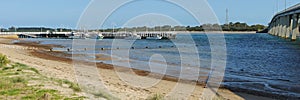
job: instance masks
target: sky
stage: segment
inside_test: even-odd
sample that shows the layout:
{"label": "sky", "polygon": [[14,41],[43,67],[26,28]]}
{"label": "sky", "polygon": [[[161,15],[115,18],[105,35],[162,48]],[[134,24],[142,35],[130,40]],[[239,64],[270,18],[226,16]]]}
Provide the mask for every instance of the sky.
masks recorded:
{"label": "sky", "polygon": [[[55,28],[60,27],[72,28],[76,28],[78,21],[85,10],[88,6],[91,1],[89,0],[1,0],[0,5],[0,27],[8,28],[12,26],[21,27],[51,27]],[[226,8],[229,12],[229,22],[243,22],[247,23],[251,25],[256,24],[260,24],[267,25],[271,19],[273,15],[277,12],[285,9],[285,0],[207,0],[209,5],[212,9],[216,15],[220,23],[223,24],[226,22]],[[146,18],[155,18],[159,19],[171,17],[173,20],[178,21],[180,25],[191,26],[200,25],[190,16],[192,15],[181,9],[178,6],[166,3],[160,0],[141,0],[138,2],[134,3],[123,6],[113,13],[104,24],[106,24],[100,27],[120,26],[131,20],[135,18],[140,19],[146,19],[142,17],[138,18],[138,14],[153,13],[158,13],[167,15],[168,16],[163,16],[152,14]],[[300,3],[300,0],[287,0],[287,7]],[[200,7],[202,6],[194,3],[193,7]],[[152,23],[161,22],[162,25],[165,23],[161,21],[157,20]],[[108,5],[103,5],[99,4],[99,6],[110,6]],[[107,9],[105,9],[98,9],[103,11]],[[105,0],[101,0],[102,2],[106,2]]]}

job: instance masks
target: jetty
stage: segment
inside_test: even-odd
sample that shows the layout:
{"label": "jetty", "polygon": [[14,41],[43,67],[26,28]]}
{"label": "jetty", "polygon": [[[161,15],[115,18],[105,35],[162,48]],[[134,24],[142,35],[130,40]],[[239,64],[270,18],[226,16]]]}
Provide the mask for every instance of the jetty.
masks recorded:
{"label": "jetty", "polygon": [[164,39],[175,39],[177,34],[177,32],[169,31],[150,31],[152,32],[148,31],[150,32],[101,32],[101,33],[104,37],[105,38],[110,38],[115,39],[113,38],[123,39],[132,35],[133,34],[134,34],[138,35],[142,37],[142,39],[146,39],[147,37],[151,37],[160,36]]}
{"label": "jetty", "polygon": [[161,39],[175,39],[177,34],[177,32],[173,31],[154,31],[136,32],[51,32],[47,31],[49,32],[0,32],[1,35],[18,35],[19,38],[56,38],[69,39],[73,39],[69,37],[76,35],[84,37],[85,35],[102,34],[104,37],[104,39],[123,39],[127,37],[134,35],[132,34],[138,35],[142,37],[142,39],[146,39],[148,37],[152,37],[159,36],[163,38]]}

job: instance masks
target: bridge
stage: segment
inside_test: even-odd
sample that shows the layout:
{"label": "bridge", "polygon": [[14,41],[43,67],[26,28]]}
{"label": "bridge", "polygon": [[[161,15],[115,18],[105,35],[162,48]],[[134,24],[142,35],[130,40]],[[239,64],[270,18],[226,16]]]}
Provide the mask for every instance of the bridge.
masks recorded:
{"label": "bridge", "polygon": [[274,35],[274,36],[278,36],[283,38],[290,39],[290,37],[292,41],[295,41],[299,35],[300,15],[300,3],[279,12],[274,16],[269,24],[268,31],[268,33]]}

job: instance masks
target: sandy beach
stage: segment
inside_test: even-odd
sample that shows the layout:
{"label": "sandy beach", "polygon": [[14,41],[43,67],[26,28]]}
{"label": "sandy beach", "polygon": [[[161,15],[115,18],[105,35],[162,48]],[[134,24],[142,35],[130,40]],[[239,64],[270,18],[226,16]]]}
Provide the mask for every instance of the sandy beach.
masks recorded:
{"label": "sandy beach", "polygon": [[[121,79],[116,73],[115,69],[112,65],[101,63],[96,64],[98,72],[100,77],[87,76],[79,74],[74,70],[73,63],[72,59],[65,57],[70,57],[71,55],[60,52],[50,52],[50,48],[55,45],[41,45],[37,43],[20,43],[14,44],[11,42],[15,39],[8,39],[0,38],[0,42],[1,46],[0,49],[0,53],[7,55],[10,60],[14,62],[22,63],[35,68],[39,70],[41,74],[46,76],[61,79],[65,79],[74,82],[78,81],[77,77],[83,78],[87,80],[99,79],[105,86],[112,95],[123,100],[146,99],[156,94],[159,94],[163,96],[169,94],[176,85],[178,83],[176,78],[165,76],[155,85],[151,87],[145,88],[138,87],[128,84]],[[218,90],[218,96],[215,97],[215,99],[228,100],[233,100],[256,99],[269,99],[267,98],[241,93],[235,93],[227,89],[222,88]],[[192,82],[181,83],[187,88],[186,89],[196,87],[188,97],[188,99],[192,100],[196,100],[200,98],[203,90],[205,89],[203,84],[194,85],[188,83],[194,83]],[[130,77],[140,77],[146,80],[156,80],[156,77],[147,77],[148,72],[138,70],[134,70],[135,74],[127,72],[128,68],[117,68],[122,75]],[[84,70],[88,72],[89,71],[88,67],[93,65],[92,63],[80,61],[76,62],[80,62],[81,66],[80,70]],[[172,97],[173,99],[180,98],[181,93],[177,93],[178,97]],[[111,59],[109,58],[104,58],[99,57],[99,59]],[[140,83],[141,84],[145,83],[142,80]]]}

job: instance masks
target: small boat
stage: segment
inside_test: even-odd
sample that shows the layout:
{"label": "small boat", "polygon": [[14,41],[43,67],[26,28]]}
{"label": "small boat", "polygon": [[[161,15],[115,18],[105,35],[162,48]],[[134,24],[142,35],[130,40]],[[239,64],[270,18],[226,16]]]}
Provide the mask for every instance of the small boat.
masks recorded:
{"label": "small boat", "polygon": [[70,36],[67,37],[70,39],[82,39],[83,38],[82,34],[77,34],[73,32],[72,32]]}
{"label": "small boat", "polygon": [[99,34],[93,33],[86,34],[88,33],[84,34],[83,38],[84,37],[86,39],[100,39],[100,40],[104,38],[104,37],[100,32]]}
{"label": "small boat", "polygon": [[146,37],[146,39],[154,40],[158,40],[162,39],[162,37],[158,35],[157,35],[153,37]]}
{"label": "small boat", "polygon": [[124,38],[130,40],[136,40],[141,39],[143,38],[139,35],[135,34],[131,34],[130,36]]}
{"label": "small boat", "polygon": [[97,35],[97,39],[101,39],[100,40],[104,38],[104,36],[100,33]]}

